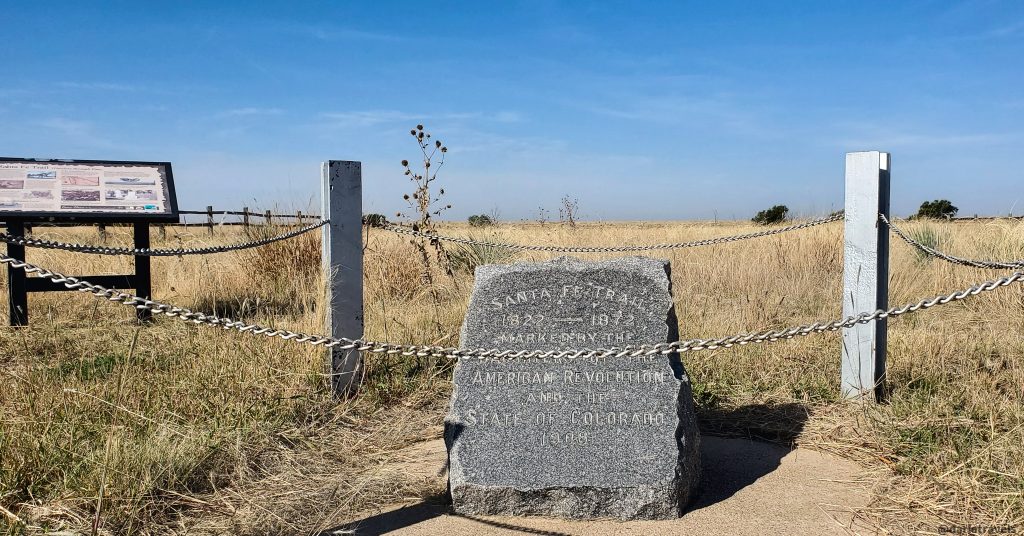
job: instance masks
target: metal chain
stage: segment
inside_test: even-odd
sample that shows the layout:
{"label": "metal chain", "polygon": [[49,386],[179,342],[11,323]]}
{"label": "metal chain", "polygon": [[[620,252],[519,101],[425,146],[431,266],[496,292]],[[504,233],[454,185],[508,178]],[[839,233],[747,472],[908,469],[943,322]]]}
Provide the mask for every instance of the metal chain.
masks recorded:
{"label": "metal chain", "polygon": [[985,260],[975,260],[958,257],[941,252],[922,243],[912,238],[908,234],[893,223],[883,214],[879,214],[880,220],[888,226],[897,236],[910,245],[930,256],[942,259],[948,262],[965,266],[994,269],[1011,269],[1024,268],[1024,260],[1010,261],[1006,262]]}
{"label": "metal chain", "polygon": [[1018,272],[973,286],[963,290],[902,306],[860,314],[829,322],[819,322],[782,329],[711,339],[693,339],[649,345],[590,349],[540,351],[536,350],[466,349],[428,345],[399,344],[358,339],[335,338],[261,326],[191,311],[187,309],[139,297],[67,276],[0,254],[0,263],[63,284],[68,289],[92,294],[96,297],[190,322],[269,337],[278,337],[286,340],[342,350],[356,350],[365,352],[424,357],[518,359],[532,358],[549,359],[568,359],[602,357],[630,357],[716,349],[748,344],[774,341],[847,328],[885,318],[895,317],[959,300],[1024,280],[1024,272]]}
{"label": "metal chain", "polygon": [[298,236],[326,225],[330,220],[323,220],[276,236],[234,244],[194,248],[153,249],[147,248],[123,248],[84,244],[67,243],[36,238],[0,233],[0,242],[25,246],[64,250],[82,253],[105,255],[125,255],[150,257],[196,255],[219,253],[257,247]]}
{"label": "metal chain", "polygon": [[530,245],[482,241],[466,238],[442,235],[387,223],[378,227],[391,232],[434,240],[438,240],[456,243],[529,251],[539,251],[573,253],[592,253],[631,252],[687,248],[739,241],[749,239],[763,237],[816,226],[837,221],[843,218],[843,214],[839,213],[823,218],[781,228],[751,233],[686,242],[628,246],[583,247]]}

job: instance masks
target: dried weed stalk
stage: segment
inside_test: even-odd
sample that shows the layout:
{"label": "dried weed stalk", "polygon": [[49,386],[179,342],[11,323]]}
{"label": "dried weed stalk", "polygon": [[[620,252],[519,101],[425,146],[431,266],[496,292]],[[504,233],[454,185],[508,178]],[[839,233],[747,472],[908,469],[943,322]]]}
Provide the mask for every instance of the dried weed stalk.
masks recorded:
{"label": "dried weed stalk", "polygon": [[[444,164],[447,148],[440,140],[432,140],[431,134],[425,131],[422,123],[409,131],[415,139],[422,153],[422,172],[414,171],[409,160],[402,160],[404,173],[414,185],[414,192],[403,196],[409,207],[407,213],[397,212],[399,218],[415,218],[413,229],[426,232],[436,232],[436,225],[432,218],[441,215],[443,211],[451,208],[451,204],[442,204],[441,200],[445,193],[443,188],[438,188],[436,196],[431,192],[431,184],[437,180],[437,175]],[[435,310],[439,310],[441,300],[434,281],[431,256],[428,250],[433,249],[434,257],[439,266],[449,278],[454,278],[454,272],[447,252],[441,242],[433,239],[414,238],[410,241],[416,249],[422,266],[421,281],[430,291]],[[438,320],[436,326],[438,335],[442,335],[443,329]]]}

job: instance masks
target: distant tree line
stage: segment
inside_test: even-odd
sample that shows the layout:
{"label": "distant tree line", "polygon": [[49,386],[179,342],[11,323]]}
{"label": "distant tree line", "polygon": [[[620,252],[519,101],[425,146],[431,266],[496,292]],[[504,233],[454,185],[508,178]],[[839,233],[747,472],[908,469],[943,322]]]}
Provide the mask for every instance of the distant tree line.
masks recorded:
{"label": "distant tree line", "polygon": [[[959,209],[948,200],[944,199],[937,199],[939,200],[926,201],[921,205],[917,213],[910,218],[916,219],[920,218],[927,219],[950,219],[956,216]],[[769,225],[781,223],[787,220],[789,211],[788,207],[784,205],[775,205],[770,208],[757,212],[751,221],[758,224],[765,225]],[[832,213],[833,216],[844,213],[843,209]]]}

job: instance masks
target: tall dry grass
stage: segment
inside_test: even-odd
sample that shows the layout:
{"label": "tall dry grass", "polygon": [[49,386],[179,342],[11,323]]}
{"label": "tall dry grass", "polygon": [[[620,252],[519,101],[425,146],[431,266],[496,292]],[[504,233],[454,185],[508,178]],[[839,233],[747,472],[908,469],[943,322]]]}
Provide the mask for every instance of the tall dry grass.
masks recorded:
{"label": "tall dry grass", "polygon": [[[139,327],[131,310],[74,293],[31,295],[32,327],[0,330],[0,521],[11,533],[51,530],[106,534],[236,533],[245,534],[296,534],[323,530],[361,509],[407,497],[444,491],[415,485],[387,468],[399,446],[437,434],[447,400],[450,362],[370,355],[360,398],[339,405],[326,394],[322,352],[314,348],[194,326],[164,317]],[[826,334],[770,344],[684,354],[705,431],[796,443],[860,461],[876,494],[861,518],[895,533],[971,524],[1024,524],[1024,290],[1015,286],[890,322],[889,402],[873,406],[838,403],[839,334]],[[673,288],[682,337],[710,337],[835,318],[841,313],[842,243],[840,223],[770,238],[656,254],[671,259]],[[318,236],[314,233],[291,242],[242,253],[154,260],[155,297],[187,307],[308,332],[322,332]],[[440,307],[422,285],[414,248],[403,238],[373,229],[365,239],[366,337],[399,342],[455,344],[473,280],[467,273],[436,277]],[[596,245],[685,241],[750,231],[747,222],[552,225],[508,224],[487,228],[487,239],[546,244]],[[897,305],[994,277],[996,273],[925,260],[893,240],[891,302]],[[1017,222],[928,223],[948,250],[968,257],[1024,258],[1024,226]],[[129,268],[127,260],[31,249],[29,261],[69,274],[115,273]],[[172,228],[164,245],[232,242],[243,238],[236,229],[214,235]],[[67,240],[95,241],[89,230],[45,229],[43,235]],[[554,255],[524,252],[509,260],[543,260]],[[451,223],[444,232],[469,234],[468,227]],[[115,230],[112,241],[128,244],[129,233]]]}

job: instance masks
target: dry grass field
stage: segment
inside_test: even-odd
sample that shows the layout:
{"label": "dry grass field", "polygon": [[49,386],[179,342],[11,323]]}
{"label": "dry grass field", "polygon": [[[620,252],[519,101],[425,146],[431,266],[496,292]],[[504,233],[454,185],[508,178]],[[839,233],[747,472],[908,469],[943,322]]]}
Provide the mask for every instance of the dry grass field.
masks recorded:
{"label": "dry grass field", "polygon": [[[0,522],[9,534],[305,534],[327,529],[372,506],[419,498],[435,501],[444,490],[411,483],[389,465],[401,447],[439,434],[448,398],[451,363],[443,360],[369,356],[360,397],[338,404],[326,394],[322,350],[160,318],[140,327],[131,309],[70,292],[31,296],[32,326],[24,329],[0,328]],[[1014,286],[890,321],[889,402],[869,406],[838,402],[840,335],[833,333],[762,345],[685,354],[704,433],[763,439],[830,452],[859,462],[875,499],[858,514],[865,523],[892,533],[934,533],[946,525],[1024,526],[1024,286]],[[682,338],[719,336],[836,318],[841,315],[842,223],[835,223],[769,238],[653,254],[671,260],[673,287]],[[239,253],[153,260],[155,298],[194,309],[307,332],[323,332],[317,233]],[[455,279],[437,273],[435,293],[420,283],[420,269],[407,239],[372,229],[366,243],[366,337],[377,340],[455,345],[472,284],[470,268],[482,258],[498,262],[547,259],[552,255],[455,250],[461,266]],[[692,240],[757,230],[745,222],[698,223],[504,224],[475,230],[460,224],[442,225],[444,232],[516,242],[569,245],[637,244]],[[891,304],[904,304],[1004,275],[921,258],[895,238],[892,244]],[[1024,259],[1024,223],[998,219],[987,222],[906,224],[947,251],[973,258]],[[69,274],[116,273],[127,268],[129,260],[32,249],[28,261]],[[171,228],[153,247],[234,242],[244,238],[238,228],[223,228],[210,237],[204,229]],[[95,243],[93,229],[39,229],[38,236]],[[110,243],[128,245],[128,231],[112,230]]]}

